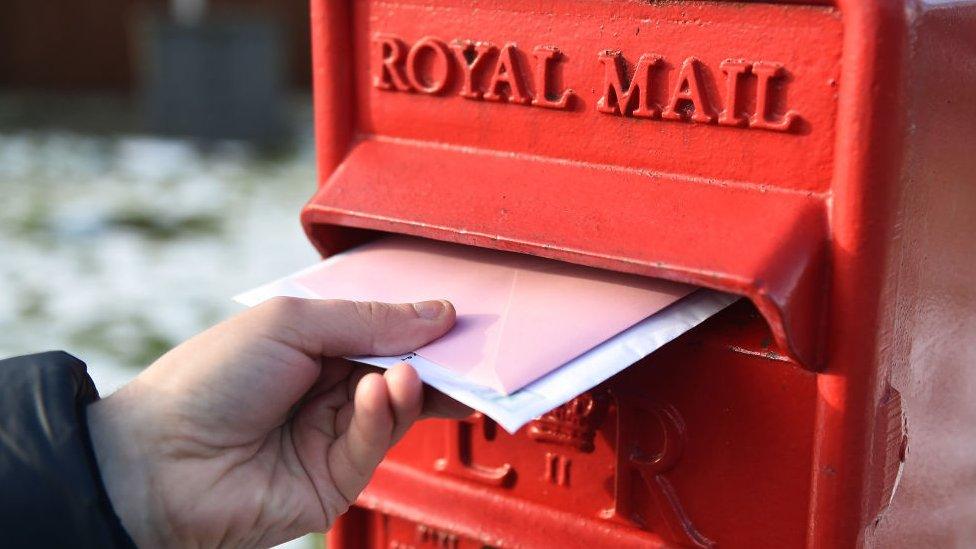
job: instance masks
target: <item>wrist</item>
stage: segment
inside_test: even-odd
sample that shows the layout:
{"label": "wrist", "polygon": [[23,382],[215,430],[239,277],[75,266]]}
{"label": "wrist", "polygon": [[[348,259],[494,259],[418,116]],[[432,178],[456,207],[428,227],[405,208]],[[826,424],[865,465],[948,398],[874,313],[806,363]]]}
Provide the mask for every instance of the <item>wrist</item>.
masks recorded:
{"label": "wrist", "polygon": [[91,443],[104,488],[114,511],[126,531],[138,546],[155,546],[164,544],[165,522],[155,503],[157,493],[152,486],[153,471],[151,466],[152,444],[144,429],[145,424],[137,413],[138,407],[124,405],[123,401],[127,400],[127,387],[112,395],[88,405],[86,415]]}

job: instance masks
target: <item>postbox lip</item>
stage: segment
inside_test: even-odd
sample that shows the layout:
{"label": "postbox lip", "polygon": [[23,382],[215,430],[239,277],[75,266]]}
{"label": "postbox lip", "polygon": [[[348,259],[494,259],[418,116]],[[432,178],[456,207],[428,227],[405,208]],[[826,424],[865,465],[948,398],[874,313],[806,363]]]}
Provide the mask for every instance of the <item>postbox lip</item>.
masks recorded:
{"label": "postbox lip", "polygon": [[[360,140],[302,211],[302,223],[309,237],[323,256],[332,255],[362,240],[357,230],[402,234],[535,255],[591,266],[698,285],[749,297],[766,320],[776,341],[792,361],[814,372],[820,368],[819,345],[827,236],[825,196],[810,193],[772,192],[753,186],[732,187],[706,184],[691,179],[554,160],[503,155],[381,139]],[[539,190],[561,183],[565,192],[546,195]],[[443,206],[433,207],[433,197]],[[602,194],[589,191],[600,187]]]}
{"label": "postbox lip", "polygon": [[[453,243],[527,254],[598,268],[663,279],[700,286],[742,296],[750,300],[767,322],[779,347],[786,350],[785,359],[811,371],[819,371],[822,366],[822,358],[816,349],[805,347],[812,342],[797,343],[794,334],[796,330],[790,326],[791,313],[789,300],[783,300],[761,280],[744,278],[711,271],[703,271],[657,262],[651,264],[618,257],[603,256],[555,246],[469,232],[459,233],[420,222],[415,222],[320,206],[311,202],[303,208],[302,223],[307,235],[323,258],[344,251],[349,246],[325,244],[319,236],[323,230],[365,230],[371,235],[352,239],[351,243],[362,243],[385,234],[401,234]],[[816,340],[816,334],[807,337]],[[822,277],[817,276],[818,282],[822,283]]]}

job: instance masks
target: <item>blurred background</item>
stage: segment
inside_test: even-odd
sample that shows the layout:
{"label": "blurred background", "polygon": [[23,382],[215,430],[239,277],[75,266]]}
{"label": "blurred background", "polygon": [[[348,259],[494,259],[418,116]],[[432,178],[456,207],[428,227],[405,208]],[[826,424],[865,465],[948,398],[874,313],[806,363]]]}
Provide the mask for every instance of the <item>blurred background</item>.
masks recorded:
{"label": "blurred background", "polygon": [[297,213],[315,187],[307,0],[4,0],[0,9],[0,357],[63,348],[85,360],[102,394],[110,393],[175,344],[241,308],[230,300],[234,294],[314,262],[317,257],[300,230]]}

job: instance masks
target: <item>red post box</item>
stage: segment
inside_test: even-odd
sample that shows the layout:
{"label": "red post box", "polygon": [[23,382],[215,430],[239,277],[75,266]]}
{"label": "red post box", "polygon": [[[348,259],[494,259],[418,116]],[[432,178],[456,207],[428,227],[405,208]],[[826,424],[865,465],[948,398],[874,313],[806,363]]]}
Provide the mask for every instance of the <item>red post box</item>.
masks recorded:
{"label": "red post box", "polygon": [[328,547],[639,547],[674,546],[811,547],[957,545],[976,540],[976,281],[976,8],[972,3],[868,0],[789,2],[528,0],[312,0],[315,96],[320,187],[301,215],[306,232],[324,256],[383,233],[398,233],[518,252],[720,289],[747,298],[623,373],[509,436],[483,417],[421,423],[394,449],[354,508],[332,530]]}

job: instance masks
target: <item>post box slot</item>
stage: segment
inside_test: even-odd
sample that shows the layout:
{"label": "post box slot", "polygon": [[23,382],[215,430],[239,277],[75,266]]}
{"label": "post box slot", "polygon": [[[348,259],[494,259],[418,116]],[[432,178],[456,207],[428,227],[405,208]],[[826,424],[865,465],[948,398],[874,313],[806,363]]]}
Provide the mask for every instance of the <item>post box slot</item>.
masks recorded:
{"label": "post box slot", "polygon": [[748,296],[764,316],[776,341],[799,365],[816,370],[825,260],[826,227],[824,201],[820,195],[748,185],[728,185],[643,171],[373,136],[359,140],[303,211],[303,225],[322,255],[331,255],[369,236],[361,229],[399,233],[531,254],[597,267],[685,282]]}

